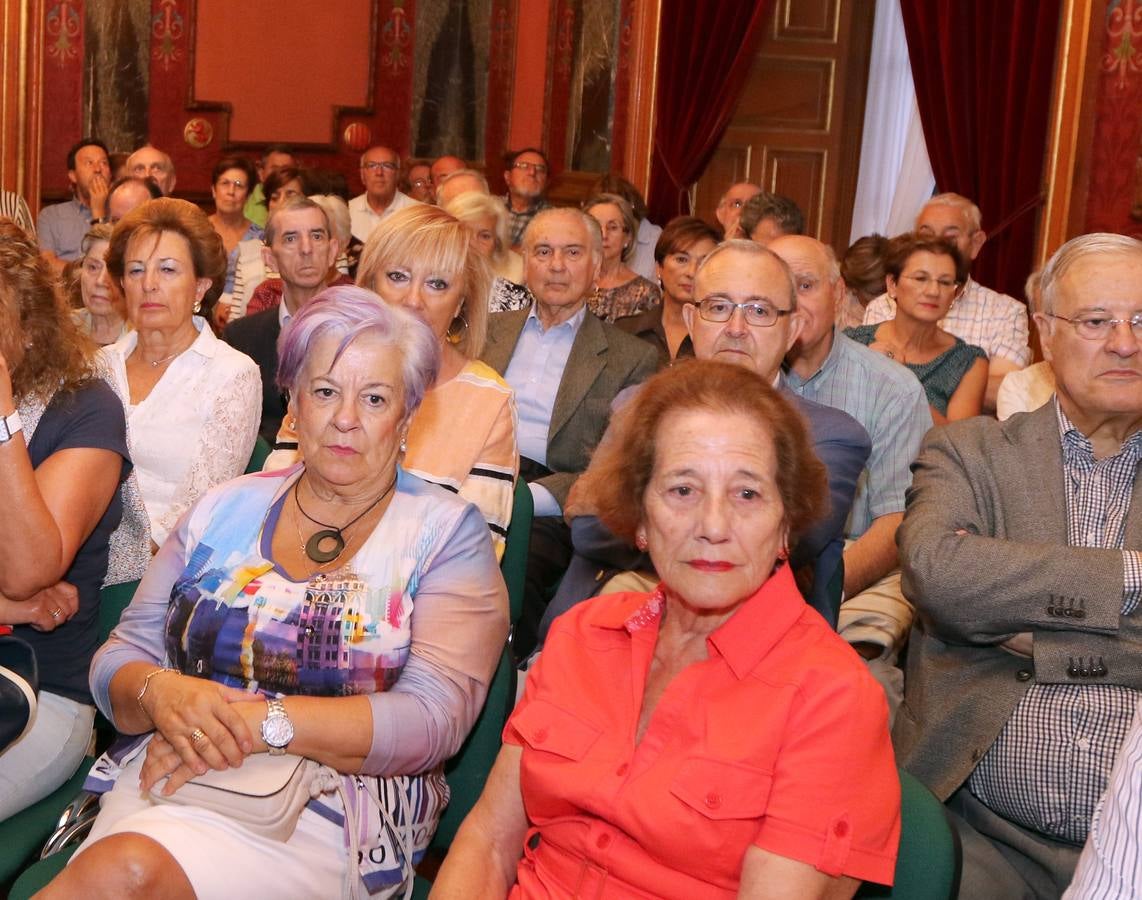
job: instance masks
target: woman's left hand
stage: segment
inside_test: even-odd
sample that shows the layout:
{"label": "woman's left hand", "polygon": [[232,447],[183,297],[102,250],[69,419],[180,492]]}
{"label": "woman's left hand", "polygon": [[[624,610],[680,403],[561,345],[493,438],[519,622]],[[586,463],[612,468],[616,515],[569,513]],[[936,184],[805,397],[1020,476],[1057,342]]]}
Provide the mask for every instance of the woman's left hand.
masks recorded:
{"label": "woman's left hand", "polygon": [[15,601],[0,595],[0,622],[11,625],[26,624],[41,632],[51,632],[74,616],[78,608],[78,592],[74,585],[61,581],[38,592],[27,600]]}
{"label": "woman's left hand", "polygon": [[147,747],[146,756],[140,774],[140,786],[143,791],[149,793],[152,787],[162,778],[171,776],[161,792],[163,796],[170,796],[196,775],[183,761],[179,754],[160,732],[156,731]]}

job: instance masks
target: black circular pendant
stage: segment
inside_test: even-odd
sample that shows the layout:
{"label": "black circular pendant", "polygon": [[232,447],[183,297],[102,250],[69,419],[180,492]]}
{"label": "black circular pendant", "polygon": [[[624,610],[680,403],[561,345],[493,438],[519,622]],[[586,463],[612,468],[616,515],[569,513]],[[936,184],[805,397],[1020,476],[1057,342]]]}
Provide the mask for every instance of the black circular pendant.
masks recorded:
{"label": "black circular pendant", "polygon": [[[306,554],[312,561],[323,564],[336,559],[343,551],[345,547],[345,542],[340,531],[335,529],[324,529],[313,534],[307,541],[305,547]],[[332,548],[327,550],[321,548],[321,544],[326,541],[332,541]]]}

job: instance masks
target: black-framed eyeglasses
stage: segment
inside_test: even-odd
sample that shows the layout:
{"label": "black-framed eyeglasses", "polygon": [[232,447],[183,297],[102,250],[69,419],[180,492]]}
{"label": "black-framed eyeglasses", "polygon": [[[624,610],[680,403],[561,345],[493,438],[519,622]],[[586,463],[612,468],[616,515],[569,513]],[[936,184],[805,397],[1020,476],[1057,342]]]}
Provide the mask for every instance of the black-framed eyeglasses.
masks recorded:
{"label": "black-framed eyeglasses", "polygon": [[1073,318],[1055,314],[1047,313],[1050,318],[1062,320],[1072,326],[1077,334],[1082,338],[1093,341],[1107,339],[1117,328],[1121,324],[1129,324],[1135,338],[1142,340],[1142,311],[1129,318],[1110,318],[1099,315],[1086,315]]}
{"label": "black-framed eyeglasses", "polygon": [[747,324],[762,327],[773,327],[781,317],[792,314],[792,309],[779,309],[766,302],[754,300],[738,303],[727,298],[714,296],[701,299],[696,304],[700,317],[708,322],[721,323],[729,321],[737,309],[743,310]]}

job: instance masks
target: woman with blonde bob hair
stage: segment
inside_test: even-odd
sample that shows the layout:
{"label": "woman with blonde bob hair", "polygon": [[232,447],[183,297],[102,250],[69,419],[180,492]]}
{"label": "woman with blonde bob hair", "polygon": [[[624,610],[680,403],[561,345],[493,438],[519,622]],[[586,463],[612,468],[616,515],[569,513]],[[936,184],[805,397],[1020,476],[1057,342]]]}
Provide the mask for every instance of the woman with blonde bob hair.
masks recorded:
{"label": "woman with blonde bob hair", "polygon": [[489,307],[492,312],[522,308],[530,304],[530,297],[523,285],[523,258],[510,249],[507,209],[501,200],[479,192],[469,191],[452,198],[443,208],[458,219],[469,229],[474,247],[489,261],[495,277],[492,287]]}
{"label": "woman with blonde bob hair", "polygon": [[396,212],[377,225],[362,252],[356,283],[375,291],[387,303],[413,311],[427,323],[442,346],[442,365],[436,380],[410,424],[404,466],[411,473],[454,490],[480,508],[490,526],[497,553],[501,554],[511,511],[514,480],[518,471],[515,400],[510,388],[496,372],[479,360],[487,330],[490,271],[487,261],[473,246],[467,227],[446,211],[422,203]]}

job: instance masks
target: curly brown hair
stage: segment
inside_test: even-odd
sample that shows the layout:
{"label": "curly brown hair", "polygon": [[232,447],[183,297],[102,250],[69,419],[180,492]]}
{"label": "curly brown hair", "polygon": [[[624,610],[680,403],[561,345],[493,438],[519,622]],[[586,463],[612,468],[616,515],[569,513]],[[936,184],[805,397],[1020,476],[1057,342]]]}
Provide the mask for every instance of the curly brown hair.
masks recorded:
{"label": "curly brown hair", "polygon": [[93,377],[92,360],[95,347],[75,323],[60,292],[49,266],[40,255],[38,247],[19,226],[8,219],[0,218],[0,333],[18,341],[16,363],[11,372],[14,395],[17,401],[30,397],[45,403],[59,390],[73,390]]}
{"label": "curly brown hair", "polygon": [[651,377],[615,416],[581,480],[587,496],[597,497],[596,514],[615,535],[631,542],[644,516],[644,496],[653,473],[659,427],[669,412],[704,410],[747,415],[769,433],[773,441],[777,463],[776,480],[784,508],[783,523],[790,535],[790,544],[827,511],[828,499],[825,467],[815,455],[806,424],[799,413],[764,379],[746,367],[709,360],[686,360]]}
{"label": "curly brown hair", "polygon": [[884,257],[884,271],[886,276],[891,275],[895,280],[899,280],[911,257],[915,254],[922,252],[947,256],[953,261],[957,281],[961,286],[965,283],[970,271],[970,261],[965,259],[954,242],[942,237],[927,237],[905,232],[891,239],[886,249]]}

